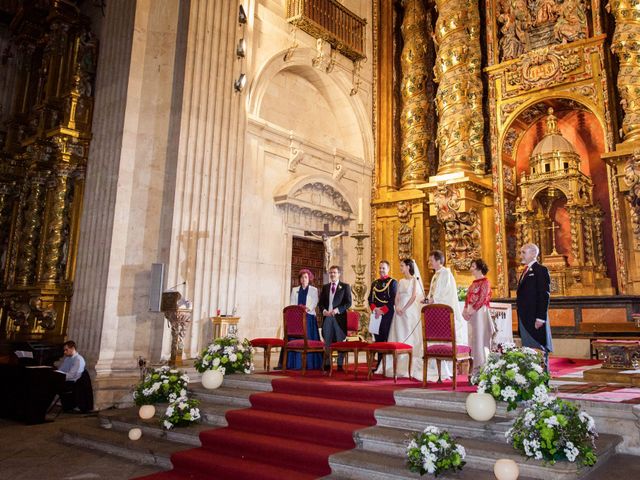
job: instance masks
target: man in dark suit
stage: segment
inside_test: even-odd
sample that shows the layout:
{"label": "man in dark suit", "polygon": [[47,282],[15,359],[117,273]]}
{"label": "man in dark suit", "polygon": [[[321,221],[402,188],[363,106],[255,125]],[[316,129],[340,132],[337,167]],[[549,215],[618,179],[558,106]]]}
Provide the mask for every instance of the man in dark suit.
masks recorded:
{"label": "man in dark suit", "polygon": [[[340,267],[334,265],[329,268],[329,273],[330,283],[323,285],[318,304],[323,316],[322,332],[325,344],[326,358],[330,362],[329,350],[329,346],[334,342],[344,341],[346,337],[347,325],[347,310],[351,307],[352,301],[351,289],[350,285],[340,281]],[[338,357],[338,371],[342,370],[343,358],[341,352]],[[323,367],[327,369],[329,365],[328,363]]]}
{"label": "man in dark suit", "polygon": [[[379,262],[379,271],[380,277],[373,282],[371,288],[368,300],[371,312],[377,317],[381,317],[378,333],[374,333],[375,342],[386,342],[388,337],[395,310],[394,306],[397,287],[397,281],[389,276],[390,265],[386,259]],[[383,354],[378,354],[378,364],[380,361]]]}
{"label": "man in dark suit", "polygon": [[517,290],[517,309],[520,335],[523,346],[539,349],[543,351],[547,370],[548,370],[548,354],[553,350],[550,327],[548,317],[548,310],[550,299],[550,277],[548,269],[536,261],[540,249],[534,244],[526,244],[520,249],[521,263],[526,266],[519,279]]}

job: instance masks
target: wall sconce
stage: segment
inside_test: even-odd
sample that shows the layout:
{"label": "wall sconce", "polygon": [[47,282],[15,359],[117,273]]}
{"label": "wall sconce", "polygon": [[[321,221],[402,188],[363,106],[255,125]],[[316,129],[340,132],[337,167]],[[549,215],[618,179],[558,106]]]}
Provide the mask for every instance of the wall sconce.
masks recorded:
{"label": "wall sconce", "polygon": [[241,73],[239,77],[234,81],[234,89],[236,92],[240,92],[245,88],[247,80],[245,73]]}
{"label": "wall sconce", "polygon": [[242,25],[247,23],[247,16],[243,7],[241,3],[239,6],[238,19],[239,24],[241,24]]}
{"label": "wall sconce", "polygon": [[238,42],[236,49],[236,56],[239,58],[244,58],[246,54],[246,50],[247,46],[246,40],[242,37]]}

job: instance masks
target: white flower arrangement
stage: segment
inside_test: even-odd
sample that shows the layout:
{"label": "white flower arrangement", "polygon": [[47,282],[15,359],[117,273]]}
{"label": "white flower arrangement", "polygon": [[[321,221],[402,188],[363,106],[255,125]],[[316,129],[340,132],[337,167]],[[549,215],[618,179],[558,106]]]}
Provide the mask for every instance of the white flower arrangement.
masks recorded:
{"label": "white flower arrangement", "polygon": [[181,396],[174,399],[169,405],[166,410],[162,420],[162,426],[166,429],[170,429],[179,426],[186,426],[198,421],[201,417],[200,411],[198,407],[199,401],[195,399],[190,399],[185,396]]}
{"label": "white flower arrangement", "polygon": [[429,426],[421,433],[417,433],[407,446],[407,458],[409,469],[422,475],[426,473],[437,476],[446,471],[452,471],[461,470],[465,464],[466,451],[462,445],[456,443],[449,433],[434,426]]}
{"label": "white flower arrangement", "polygon": [[552,464],[562,460],[573,462],[579,461],[583,465],[590,466],[596,464],[596,458],[594,441],[597,436],[594,419],[585,412],[580,410],[574,403],[550,397],[540,388],[536,394],[536,399],[517,417],[512,428],[505,433],[507,440],[518,450],[528,457],[544,461]]}
{"label": "white flower arrangement", "polygon": [[186,395],[186,389],[190,378],[183,372],[168,366],[164,366],[157,369],[151,369],[137,386],[133,393],[134,400],[137,406],[166,402],[170,402],[172,397],[175,398]]}
{"label": "white flower arrangement", "polygon": [[254,370],[252,359],[253,349],[248,339],[244,339],[241,343],[235,336],[225,336],[227,337],[217,338],[207,347],[198,356],[194,365],[197,371],[201,373],[214,369],[220,370],[223,374],[239,372],[249,374]]}
{"label": "white flower arrangement", "polygon": [[512,343],[501,344],[501,351],[490,353],[486,362],[478,373],[472,377],[472,383],[478,384],[477,393],[490,393],[494,398],[508,403],[508,410],[514,410],[520,402],[533,399],[538,387],[542,387],[546,394],[549,380],[549,374],[543,370],[541,354],[535,350],[527,347],[518,348]]}

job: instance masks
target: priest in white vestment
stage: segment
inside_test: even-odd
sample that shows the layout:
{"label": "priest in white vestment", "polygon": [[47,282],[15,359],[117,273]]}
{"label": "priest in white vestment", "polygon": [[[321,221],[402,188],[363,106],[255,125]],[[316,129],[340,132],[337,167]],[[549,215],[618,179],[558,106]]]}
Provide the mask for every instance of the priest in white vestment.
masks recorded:
{"label": "priest in white vestment", "polygon": [[[468,323],[463,317],[461,312],[456,283],[453,275],[450,269],[444,266],[445,258],[443,252],[436,250],[429,254],[429,262],[430,266],[435,272],[431,282],[427,302],[431,304],[435,303],[449,305],[453,310],[454,314],[456,341],[457,345],[468,345]],[[452,377],[452,362],[448,361],[442,361],[442,379],[446,380]],[[429,378],[437,372],[435,359],[430,359],[428,367]]]}

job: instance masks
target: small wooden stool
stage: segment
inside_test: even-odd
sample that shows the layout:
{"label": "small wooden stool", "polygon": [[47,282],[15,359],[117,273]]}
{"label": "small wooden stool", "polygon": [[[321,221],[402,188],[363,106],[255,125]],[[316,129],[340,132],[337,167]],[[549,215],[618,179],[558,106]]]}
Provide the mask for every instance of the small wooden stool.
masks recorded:
{"label": "small wooden stool", "polygon": [[279,338],[258,338],[250,341],[252,347],[257,348],[263,348],[264,350],[263,368],[268,372],[270,371],[270,366],[271,348],[278,347],[282,348],[284,345],[284,340]]}
{"label": "small wooden stool", "polygon": [[397,380],[397,361],[398,355],[405,354],[409,356],[408,369],[408,376],[411,377],[412,355],[413,347],[407,344],[398,342],[375,342],[370,344],[366,349],[367,353],[368,375],[369,380],[371,377],[372,362],[375,354],[381,354],[383,363],[383,372],[386,371],[386,355],[393,355],[393,374],[394,384]]}

